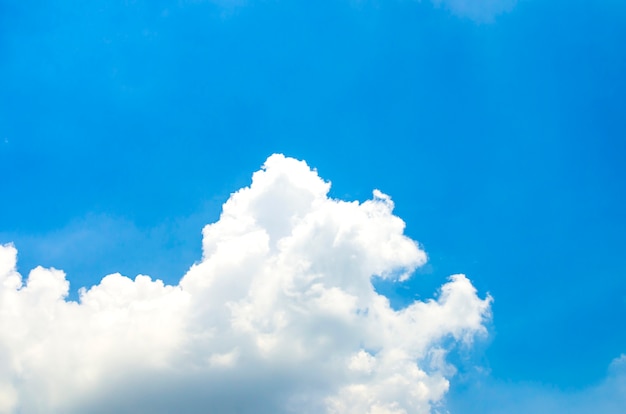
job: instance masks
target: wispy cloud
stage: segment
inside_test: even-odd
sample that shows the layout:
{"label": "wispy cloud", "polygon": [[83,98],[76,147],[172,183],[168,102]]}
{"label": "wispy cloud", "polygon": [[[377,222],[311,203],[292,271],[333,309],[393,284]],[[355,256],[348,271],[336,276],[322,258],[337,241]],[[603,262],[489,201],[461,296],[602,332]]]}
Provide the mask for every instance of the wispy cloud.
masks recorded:
{"label": "wispy cloud", "polygon": [[417,243],[403,235],[404,222],[392,214],[393,204],[389,197],[377,191],[371,200],[361,203],[328,199],[329,184],[302,162],[274,154],[254,176],[251,186],[237,191],[224,205],[220,220],[203,228],[203,259],[194,265],[177,285],[170,286],[144,275],[132,279],[116,274],[106,276],[97,285],[81,291],[79,302],[65,301],[69,285],[62,271],[37,267],[24,282],[16,269],[16,249],[11,245],[0,246],[0,411],[25,413],[54,412],[76,413],[205,412],[209,406],[214,412],[341,413],[427,413],[444,398],[454,368],[445,362],[447,338],[466,343],[485,331],[484,322],[489,315],[490,298],[480,299],[470,281],[463,275],[453,275],[436,300],[417,301],[398,312],[390,308],[389,301],[374,290],[370,281],[373,275],[385,278],[406,278],[427,259]]}
{"label": "wispy cloud", "polygon": [[461,412],[486,414],[507,413],[515,414],[530,413],[556,413],[587,414],[591,413],[618,414],[623,413],[626,402],[626,355],[621,355],[610,363],[606,377],[597,384],[577,390],[562,390],[554,386],[536,383],[522,383],[497,381],[486,375],[471,376],[470,382],[462,393],[458,393],[451,398],[450,408],[452,412]]}
{"label": "wispy cloud", "polygon": [[483,22],[492,20],[496,16],[500,14],[511,10],[517,2],[517,0],[432,0],[436,5],[445,7],[455,14],[464,17]]}

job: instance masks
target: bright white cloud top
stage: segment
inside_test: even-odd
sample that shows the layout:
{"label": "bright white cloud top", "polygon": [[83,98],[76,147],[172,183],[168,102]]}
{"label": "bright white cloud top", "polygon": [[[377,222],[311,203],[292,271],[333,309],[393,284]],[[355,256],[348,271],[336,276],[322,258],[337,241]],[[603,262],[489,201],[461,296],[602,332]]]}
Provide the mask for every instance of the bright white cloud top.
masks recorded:
{"label": "bright white cloud top", "polygon": [[416,242],[403,235],[404,222],[392,214],[393,204],[389,197],[375,190],[373,199],[362,203],[328,199],[329,185],[303,162],[273,154],[253,177],[251,186],[235,192],[224,205],[220,220],[203,229],[203,256],[174,287],[141,275],[133,280],[118,274],[108,275],[97,285],[81,291],[79,302],[66,301],[69,285],[62,271],[37,267],[24,282],[16,270],[17,249],[10,245],[0,246],[0,412],[127,413],[147,412],[224,413],[429,413],[445,396],[454,368],[445,362],[445,341],[469,343],[475,335],[486,333],[484,323],[489,316],[490,298],[481,299],[465,275],[452,275],[436,300],[418,301],[399,311],[391,308],[388,299],[376,292],[371,283],[372,276],[404,280],[427,258]]}

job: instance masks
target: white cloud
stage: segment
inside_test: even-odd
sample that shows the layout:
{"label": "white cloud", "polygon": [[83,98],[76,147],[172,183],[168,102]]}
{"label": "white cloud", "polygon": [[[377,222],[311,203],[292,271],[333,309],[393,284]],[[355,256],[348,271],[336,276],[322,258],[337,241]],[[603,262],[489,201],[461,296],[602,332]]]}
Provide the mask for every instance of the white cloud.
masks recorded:
{"label": "white cloud", "polygon": [[273,154],[255,175],[251,186],[235,192],[225,204],[219,220],[203,229],[203,256],[174,287],[141,275],[132,280],[118,274],[108,275],[97,285],[81,291],[79,303],[65,301],[69,285],[62,270],[38,268],[31,271],[25,283],[16,271],[16,249],[11,245],[0,246],[0,412],[129,413],[143,412],[226,413],[427,413],[445,396],[452,367],[444,362],[442,343],[449,338],[468,344],[476,334],[485,334],[484,321],[489,316],[490,298],[480,299],[468,279],[461,275],[452,276],[436,300],[418,301],[397,312],[372,288],[371,277],[404,279],[427,259],[416,243],[403,235],[404,222],[392,214],[393,204],[389,197],[376,190],[373,199],[362,203],[328,199],[329,185],[303,162]]}
{"label": "white cloud", "polygon": [[437,5],[442,5],[457,15],[466,17],[478,21],[490,21],[497,15],[511,10],[517,2],[517,0],[431,0]]}

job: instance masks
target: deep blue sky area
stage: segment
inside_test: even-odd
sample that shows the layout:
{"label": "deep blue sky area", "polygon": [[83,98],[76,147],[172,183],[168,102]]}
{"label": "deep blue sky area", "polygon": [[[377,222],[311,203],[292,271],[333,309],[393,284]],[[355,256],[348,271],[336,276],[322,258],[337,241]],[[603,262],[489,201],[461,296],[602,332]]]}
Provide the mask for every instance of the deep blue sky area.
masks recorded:
{"label": "deep blue sky area", "polygon": [[65,269],[74,289],[96,283],[107,273],[148,274],[173,284],[200,255],[201,226],[218,219],[221,205],[232,192],[250,183],[250,176],[274,151],[305,160],[333,185],[331,196],[349,200],[368,200],[374,187],[392,196],[409,236],[421,242],[431,259],[408,283],[381,287],[398,307],[416,298],[429,298],[451,273],[466,273],[483,296],[488,292],[495,298],[489,336],[468,358],[481,363],[495,381],[543,383],[564,390],[577,390],[602,382],[611,360],[626,352],[626,40],[626,3],[617,0],[585,1],[520,0],[511,9],[480,20],[428,1],[248,1],[243,3],[196,1],[67,1],[35,2],[4,0],[0,7],[0,243],[14,242],[19,251],[22,274],[38,264]]}

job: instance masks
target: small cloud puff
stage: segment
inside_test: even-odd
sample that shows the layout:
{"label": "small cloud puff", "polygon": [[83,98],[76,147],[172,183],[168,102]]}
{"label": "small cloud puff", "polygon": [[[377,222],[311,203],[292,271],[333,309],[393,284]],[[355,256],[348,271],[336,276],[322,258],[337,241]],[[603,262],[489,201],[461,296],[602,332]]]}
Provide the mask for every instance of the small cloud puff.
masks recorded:
{"label": "small cloud puff", "polygon": [[447,375],[454,371],[445,361],[432,365],[432,354],[441,354],[443,338],[466,342],[485,332],[484,321],[489,316],[490,298],[481,299],[465,275],[452,276],[437,300],[417,301],[402,310],[391,309],[388,299],[376,293],[371,282],[373,275],[396,279],[426,262],[426,255],[414,241],[403,235],[404,222],[392,214],[392,200],[376,189],[373,199],[362,203],[329,199],[329,185],[303,162],[273,154],[253,177],[251,185],[234,193],[224,205],[220,219],[203,229],[203,256],[174,287],[140,274],[133,280],[116,273],[105,277],[98,285],[80,291],[79,302],[66,301],[69,285],[62,271],[37,267],[24,282],[16,269],[17,250],[11,245],[0,246],[0,412],[129,413],[141,412],[340,413],[427,413],[442,399],[448,388]]}

